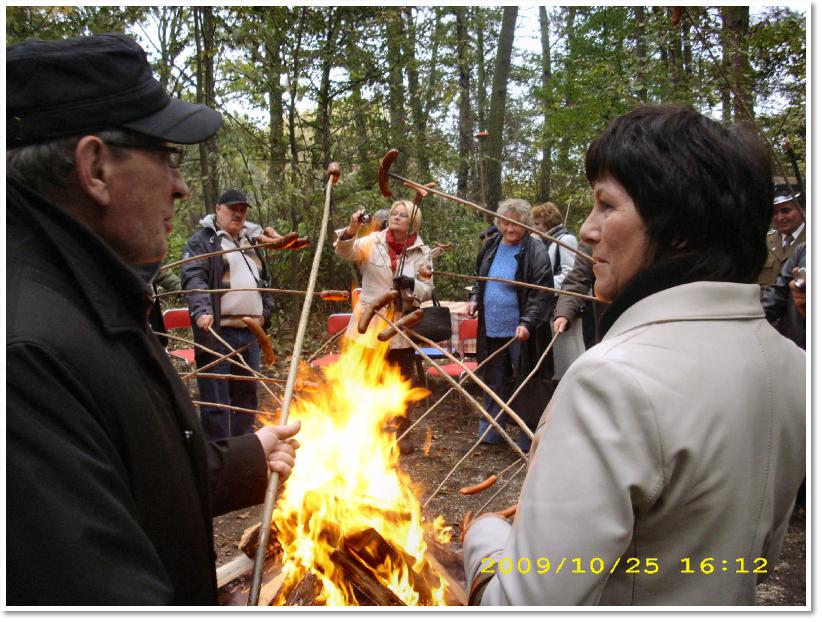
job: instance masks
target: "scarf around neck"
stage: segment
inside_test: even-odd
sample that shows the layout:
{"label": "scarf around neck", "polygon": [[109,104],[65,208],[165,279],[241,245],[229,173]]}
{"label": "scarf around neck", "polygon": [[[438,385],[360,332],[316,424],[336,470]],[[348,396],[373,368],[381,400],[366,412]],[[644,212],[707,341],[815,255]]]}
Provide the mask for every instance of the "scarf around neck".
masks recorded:
{"label": "scarf around neck", "polygon": [[714,271],[696,254],[687,254],[661,260],[640,272],[635,276],[606,309],[601,318],[598,327],[598,340],[601,340],[618,318],[629,308],[641,300],[651,295],[673,287],[699,281],[717,281]]}
{"label": "scarf around neck", "polygon": [[405,250],[413,245],[417,238],[416,233],[409,234],[407,237],[407,242],[399,242],[395,240],[392,229],[387,229],[385,237],[391,263],[391,268],[392,272],[396,271],[397,261],[398,258]]}

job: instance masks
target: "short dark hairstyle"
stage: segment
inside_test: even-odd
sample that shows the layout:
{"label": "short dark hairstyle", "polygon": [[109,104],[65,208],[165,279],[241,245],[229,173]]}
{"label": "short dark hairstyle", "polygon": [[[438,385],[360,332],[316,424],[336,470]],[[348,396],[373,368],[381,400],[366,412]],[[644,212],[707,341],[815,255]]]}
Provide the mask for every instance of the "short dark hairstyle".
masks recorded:
{"label": "short dark hairstyle", "polygon": [[727,128],[687,106],[660,105],[640,107],[615,119],[589,147],[584,161],[589,184],[611,177],[625,188],[645,223],[650,240],[656,247],[656,261],[677,255],[692,254],[704,279],[748,283],[755,282],[767,256],[766,237],[772,218],[773,183],[769,153],[752,130],[742,125]]}

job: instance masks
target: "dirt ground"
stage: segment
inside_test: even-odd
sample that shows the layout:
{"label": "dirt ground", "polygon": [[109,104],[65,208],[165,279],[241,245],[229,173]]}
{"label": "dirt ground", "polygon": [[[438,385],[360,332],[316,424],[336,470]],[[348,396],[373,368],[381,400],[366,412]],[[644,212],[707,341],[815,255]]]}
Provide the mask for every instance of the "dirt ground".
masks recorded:
{"label": "dirt ground", "polygon": [[[476,419],[467,404],[463,405],[461,415],[459,399],[453,393],[410,432],[417,450],[400,458],[400,465],[420,487],[419,498],[424,504],[445,476],[476,440]],[[508,469],[495,486],[475,496],[461,496],[458,489],[482,481],[492,474],[498,474],[515,462],[517,456],[505,445],[490,446],[484,445],[476,449],[470,459],[461,465],[449,480],[425,506],[424,515],[430,519],[442,514],[453,529],[451,548],[460,556],[459,523],[467,510],[476,512],[495,494],[499,494],[487,507],[487,511],[498,511],[515,504],[524,475],[524,470],[515,475],[519,464]],[[806,577],[805,515],[794,513],[781,557],[775,569],[757,589],[757,605],[805,605]],[[215,518],[214,523],[218,566],[238,555],[237,543],[245,529],[259,521],[261,505]],[[444,382],[432,385],[431,404],[444,394],[447,387]],[[415,422],[425,410],[425,403],[412,406],[410,419]],[[430,443],[427,454],[424,450],[428,439]],[[506,488],[501,486],[510,480]]]}

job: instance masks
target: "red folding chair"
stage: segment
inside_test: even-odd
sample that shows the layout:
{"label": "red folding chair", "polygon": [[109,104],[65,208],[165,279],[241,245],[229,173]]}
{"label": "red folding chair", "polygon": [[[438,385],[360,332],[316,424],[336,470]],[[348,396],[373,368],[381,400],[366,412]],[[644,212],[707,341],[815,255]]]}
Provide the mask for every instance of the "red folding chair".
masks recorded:
{"label": "red folding chair", "polygon": [[[191,328],[191,318],[189,314],[188,308],[167,309],[163,314],[163,319],[165,330],[167,333],[175,329],[182,329]],[[187,348],[183,349],[167,350],[168,356],[171,356],[185,360],[189,365],[194,366],[195,362],[194,352],[194,348]]]}
{"label": "red folding chair", "polygon": [[[331,315],[327,319],[327,335],[330,337],[346,329],[352,315],[351,313],[336,313]],[[338,360],[340,355],[336,353],[331,353],[318,358],[311,362],[312,366],[322,368]]]}

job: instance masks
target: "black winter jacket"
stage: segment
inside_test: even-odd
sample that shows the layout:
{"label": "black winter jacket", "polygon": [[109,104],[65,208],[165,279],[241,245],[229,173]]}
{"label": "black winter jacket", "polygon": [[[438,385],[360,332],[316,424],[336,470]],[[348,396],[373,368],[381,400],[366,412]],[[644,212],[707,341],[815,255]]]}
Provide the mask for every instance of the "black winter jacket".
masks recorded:
{"label": "black winter jacket", "polygon": [[7,339],[6,482],[7,603],[11,605],[216,605],[212,516],[263,501],[267,469],[260,442],[252,434],[206,445],[190,397],[145,320],[149,304],[146,284],[95,234],[41,197],[7,181]]}
{"label": "black winter jacket", "polygon": [[[515,382],[517,386],[532,371],[551,339],[551,321],[556,297],[550,292],[517,286],[517,294],[520,317],[519,323],[529,330],[530,338],[521,345],[519,361],[515,363]],[[525,235],[521,251],[516,255],[517,265],[515,280],[552,288],[554,284],[550,260],[546,247],[541,241]],[[481,361],[490,354],[485,333],[484,304],[483,299],[487,281],[478,281],[473,288],[469,298],[478,304],[477,360]],[[488,276],[494,257],[501,242],[501,236],[496,234],[484,243],[477,257],[476,272],[477,276]],[[525,404],[519,408],[514,403],[513,407],[533,428],[542,413],[542,409],[548,402],[542,389],[542,397],[533,400],[525,413]],[[534,378],[547,382],[553,375],[553,357],[549,354]],[[528,399],[529,389],[522,392],[523,398]],[[532,396],[537,384],[531,381],[528,387],[533,387]]]}
{"label": "black winter jacket", "polygon": [[[222,254],[183,264],[181,268],[182,289],[220,289],[222,285],[222,278],[225,271],[225,259]],[[217,329],[220,325],[220,293],[190,293],[185,295],[193,322],[196,326],[196,319],[201,315],[208,314],[214,317],[213,325]],[[205,226],[190,238],[185,245],[183,257],[186,258],[221,250],[221,239],[215,230]],[[268,329],[275,304],[272,293],[262,293],[264,328]],[[262,280],[269,281],[264,259],[256,248],[255,251],[260,258],[262,267],[260,275]]]}

